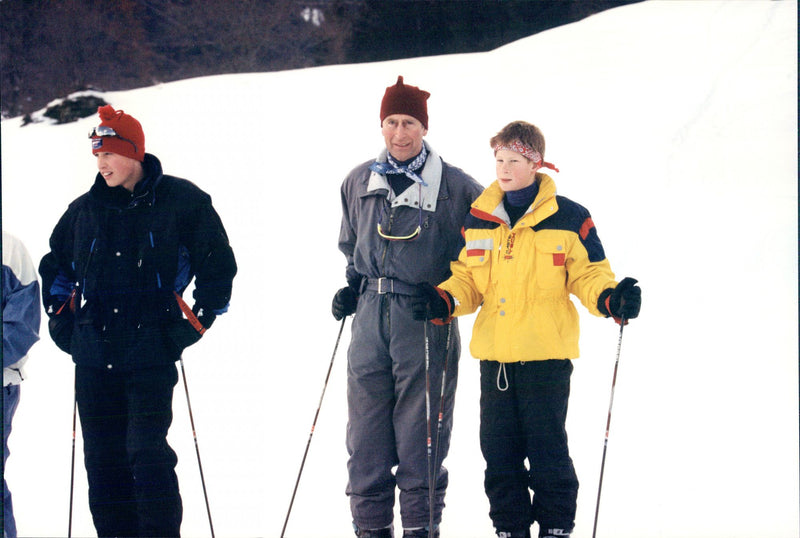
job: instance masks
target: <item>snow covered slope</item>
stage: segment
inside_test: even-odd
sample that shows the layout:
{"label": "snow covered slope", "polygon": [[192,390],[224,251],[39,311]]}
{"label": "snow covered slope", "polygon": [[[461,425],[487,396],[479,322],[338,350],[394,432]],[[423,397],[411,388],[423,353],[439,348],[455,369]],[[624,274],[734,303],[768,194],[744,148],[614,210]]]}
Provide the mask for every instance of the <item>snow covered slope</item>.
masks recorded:
{"label": "snow covered slope", "polygon": [[[541,126],[547,138],[547,158],[562,170],[554,176],[560,193],[589,207],[616,275],[638,277],[645,295],[641,316],[625,329],[597,536],[612,538],[798,537],[797,80],[797,1],[651,1],[619,8],[511,44],[492,52],[261,74],[214,76],[105,95],[107,101],[139,118],[145,128],[148,151],[158,155],[168,173],[189,178],[211,194],[227,228],[240,266],[230,310],[184,359],[217,537],[279,536],[338,330],[329,312],[332,295],[344,282],[344,257],[337,250],[340,181],[354,165],[376,155],[382,146],[378,116],[381,94],[398,76],[431,92],[429,142],[448,160],[488,185],[495,175],[488,139],[510,120],[523,119]],[[32,351],[13,432],[7,472],[21,536],[65,536],[68,519],[73,367],[45,334]],[[37,262],[46,251],[49,234],[69,201],[88,189],[96,172],[86,134],[96,119],[58,126],[39,124],[20,128],[20,118],[2,121],[2,226],[23,239]],[[346,481],[344,377],[349,328],[347,323],[287,532],[289,538],[351,537]],[[576,361],[568,426],[572,453],[582,485],[575,538],[590,537],[618,326],[582,312],[582,358]],[[473,538],[493,536],[482,484],[483,461],[478,446],[478,365],[465,350],[462,356],[443,537]],[[209,536],[209,532],[182,384],[177,385],[171,441],[180,456],[179,473],[185,506],[184,537]],[[79,431],[73,536],[92,536]],[[472,315],[461,324],[465,344],[471,332]]]}

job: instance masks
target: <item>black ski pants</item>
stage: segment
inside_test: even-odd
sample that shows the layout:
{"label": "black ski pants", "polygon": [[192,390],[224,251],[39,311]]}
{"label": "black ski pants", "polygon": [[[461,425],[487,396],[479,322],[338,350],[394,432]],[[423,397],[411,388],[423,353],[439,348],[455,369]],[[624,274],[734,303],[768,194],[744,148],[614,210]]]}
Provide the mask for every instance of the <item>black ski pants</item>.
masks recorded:
{"label": "black ski pants", "polygon": [[[537,520],[542,528],[556,528],[571,530],[574,526],[578,485],[577,477],[569,453],[565,426],[573,365],[570,360],[548,360],[519,363],[501,363],[493,361],[481,361],[480,438],[482,452],[486,462],[485,491],[490,502],[490,516],[496,529],[505,531],[526,529]],[[533,492],[532,500],[529,489]]]}
{"label": "black ski pants", "polygon": [[99,537],[179,537],[182,517],[182,505],[175,468],[178,458],[165,439],[172,420],[172,395],[178,378],[175,363],[166,366],[121,373],[86,367],[76,367],[76,394],[84,443],[84,458],[89,487],[89,502],[94,524]]}

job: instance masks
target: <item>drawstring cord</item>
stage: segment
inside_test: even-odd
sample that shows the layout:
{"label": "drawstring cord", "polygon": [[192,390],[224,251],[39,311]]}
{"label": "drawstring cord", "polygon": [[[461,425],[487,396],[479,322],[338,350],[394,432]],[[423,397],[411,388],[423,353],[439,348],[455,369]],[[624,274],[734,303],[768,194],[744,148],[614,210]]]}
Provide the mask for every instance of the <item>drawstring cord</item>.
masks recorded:
{"label": "drawstring cord", "polygon": [[[508,390],[509,384],[505,364],[501,362],[498,369],[496,384],[499,391],[503,392]],[[504,381],[504,386],[501,386],[501,373]]]}

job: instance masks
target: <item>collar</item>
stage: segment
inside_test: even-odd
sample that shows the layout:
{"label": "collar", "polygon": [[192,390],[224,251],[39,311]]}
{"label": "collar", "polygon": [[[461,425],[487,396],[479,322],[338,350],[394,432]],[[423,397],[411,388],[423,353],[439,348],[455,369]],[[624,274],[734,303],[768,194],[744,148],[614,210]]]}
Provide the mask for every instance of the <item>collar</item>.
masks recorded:
{"label": "collar", "polygon": [[149,200],[151,204],[155,203],[155,190],[163,175],[160,161],[154,155],[146,154],[143,162],[144,176],[134,187],[133,193],[120,186],[114,187],[108,186],[102,176],[98,172],[94,183],[90,190],[92,196],[106,206],[118,209],[130,209],[136,207],[141,203]]}
{"label": "collar", "polygon": [[[398,195],[394,195],[384,174],[383,175],[371,169],[367,187],[367,193],[375,194],[379,191],[383,190],[392,207],[407,206],[414,208],[421,207],[426,211],[435,212],[441,181],[443,167],[441,159],[438,154],[427,142],[423,141],[428,152],[428,156],[425,164],[419,175],[424,183],[415,183],[411,185],[404,191]],[[387,150],[383,148],[376,160],[377,163],[387,163]]]}
{"label": "collar", "polygon": [[[510,227],[510,219],[503,203],[505,193],[500,187],[496,180],[478,197],[472,205],[470,213],[480,219],[504,224]],[[556,184],[547,174],[537,173],[538,193],[524,215],[533,214],[533,222],[527,222],[525,226],[534,226],[557,211],[558,207],[556,200]],[[517,222],[523,221],[522,216]]]}
{"label": "collar", "polygon": [[416,173],[423,168],[427,160],[428,154],[427,149],[423,143],[421,151],[416,157],[406,162],[398,163],[391,154],[386,153],[386,162],[375,161],[370,166],[370,170],[382,175],[404,175],[415,182],[420,183],[424,186],[428,184]]}
{"label": "collar", "polygon": [[532,204],[538,192],[539,186],[538,181],[534,180],[531,185],[515,191],[509,191],[505,193],[505,199],[510,205],[518,208],[524,206],[526,208]]}

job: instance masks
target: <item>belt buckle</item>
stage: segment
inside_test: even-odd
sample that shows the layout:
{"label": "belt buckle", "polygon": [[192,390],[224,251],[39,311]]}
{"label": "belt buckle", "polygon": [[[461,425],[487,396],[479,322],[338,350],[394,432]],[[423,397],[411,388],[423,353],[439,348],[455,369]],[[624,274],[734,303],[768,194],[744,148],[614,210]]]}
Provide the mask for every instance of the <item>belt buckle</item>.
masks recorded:
{"label": "belt buckle", "polygon": [[[393,293],[393,280],[387,277],[380,277],[376,280],[378,280],[378,286],[377,293],[380,294]],[[387,280],[389,284],[389,290],[384,290],[383,288],[384,284],[382,283]]]}

